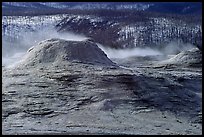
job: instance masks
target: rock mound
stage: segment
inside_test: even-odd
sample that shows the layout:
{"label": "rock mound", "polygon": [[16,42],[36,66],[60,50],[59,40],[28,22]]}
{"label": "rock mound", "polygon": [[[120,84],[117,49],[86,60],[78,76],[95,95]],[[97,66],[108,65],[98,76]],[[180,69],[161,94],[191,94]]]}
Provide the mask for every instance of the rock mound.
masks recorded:
{"label": "rock mound", "polygon": [[158,64],[171,64],[180,65],[189,66],[193,66],[197,67],[198,66],[202,66],[202,52],[197,48],[193,48],[193,49],[185,51],[183,51],[169,59],[161,62]]}
{"label": "rock mound", "polygon": [[28,52],[25,57],[21,62],[21,65],[30,65],[32,66],[40,64],[55,63],[61,63],[69,61],[70,62],[77,62],[81,63],[97,65],[110,66],[116,66],[116,64],[111,61],[107,56],[94,42],[88,41],[69,41],[61,39],[49,39],[39,43],[38,45],[33,47],[28,50]]}

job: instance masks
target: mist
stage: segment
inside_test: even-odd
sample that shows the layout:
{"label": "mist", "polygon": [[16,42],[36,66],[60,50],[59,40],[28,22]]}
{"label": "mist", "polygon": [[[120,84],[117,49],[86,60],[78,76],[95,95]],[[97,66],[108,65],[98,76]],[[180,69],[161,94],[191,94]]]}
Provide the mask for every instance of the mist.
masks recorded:
{"label": "mist", "polygon": [[164,54],[175,55],[181,52],[182,51],[186,51],[190,49],[197,47],[189,43],[184,43],[182,40],[178,39],[177,40],[173,40],[167,44],[165,44],[163,48],[161,50]]}
{"label": "mist", "polygon": [[[20,37],[18,39],[14,39],[14,37],[12,41],[12,36],[3,36],[3,49],[12,48],[8,50],[11,50],[13,49],[18,50],[26,50],[33,46],[37,44],[41,41],[52,38],[59,38],[69,40],[79,41],[87,39],[87,37],[69,32],[70,33],[60,33],[55,30],[56,29],[45,28],[37,31],[31,32],[22,31]],[[8,38],[9,37],[11,38]]]}
{"label": "mist", "polygon": [[[34,32],[21,32],[21,37],[17,39],[9,37],[10,36],[2,36],[2,64],[3,66],[7,66],[12,65],[21,60],[21,59],[29,48],[36,45],[40,42],[47,39],[53,38],[57,38],[76,41],[83,41],[89,38],[87,36],[71,33],[73,32],[59,33],[54,29],[46,28],[45,28]],[[185,43],[179,40],[174,40],[163,46],[163,48],[161,49],[154,48],[154,49],[149,47],[139,48],[138,47],[130,49],[115,49],[109,48],[98,43],[97,42],[98,47],[102,50],[107,54],[108,58],[126,58],[134,56],[146,56],[167,55],[175,55],[182,51],[192,49],[190,48],[196,47],[191,44]]]}
{"label": "mist", "polygon": [[140,48],[124,49],[113,49],[105,47],[100,44],[98,44],[99,48],[100,48],[106,53],[109,58],[126,58],[134,56],[148,56],[159,55],[163,55],[163,53],[158,50],[146,47],[147,48]]}
{"label": "mist", "polygon": [[[115,49],[109,48],[98,43],[98,47],[102,49],[107,55],[110,58],[126,58],[136,56],[151,56],[164,55],[168,56],[169,55],[175,55],[181,52],[182,51],[186,51],[196,47],[196,46],[193,45],[189,43],[185,43],[181,40],[177,39],[178,40],[173,40],[170,42],[164,45],[163,48],[155,48],[157,47],[152,48],[148,47],[140,48],[139,47],[128,49]],[[160,56],[161,58],[165,56]]]}
{"label": "mist", "polygon": [[49,28],[45,28],[40,30],[32,32],[21,32],[20,31],[21,35],[18,39],[14,38],[11,36],[2,36],[2,65],[4,66],[8,66],[12,65],[17,62],[21,60],[21,59],[25,54],[29,48],[36,45],[40,42],[47,39],[54,38],[59,38],[69,40],[78,41],[82,41],[87,39],[88,38],[83,35],[75,34],[71,32],[63,33],[61,33],[57,32],[57,30]]}

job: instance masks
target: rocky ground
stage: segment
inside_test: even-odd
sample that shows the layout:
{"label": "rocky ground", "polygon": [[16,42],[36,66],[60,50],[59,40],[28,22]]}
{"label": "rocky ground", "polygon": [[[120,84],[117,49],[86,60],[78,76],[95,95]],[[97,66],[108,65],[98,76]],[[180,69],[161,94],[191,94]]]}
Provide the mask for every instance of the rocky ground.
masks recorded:
{"label": "rocky ground", "polygon": [[[202,82],[202,53],[196,49],[192,51],[198,53],[197,60],[187,65],[184,63],[169,63],[167,56],[165,62],[162,56],[134,57],[123,59],[111,59],[114,63],[108,60],[106,56],[100,53],[107,62],[101,64],[101,58],[99,57],[89,61],[89,63],[82,61],[74,55],[68,52],[64,52],[60,57],[67,53],[67,57],[73,57],[72,60],[68,59],[62,60],[57,56],[45,56],[53,51],[48,48],[44,50],[34,48],[28,52],[27,62],[31,61],[36,63],[26,63],[22,61],[17,67],[2,67],[2,134],[126,134],[143,135],[147,134],[151,135],[168,134],[185,134],[202,135]],[[196,61],[198,62],[201,60],[200,64],[194,65]],[[59,45],[60,41],[53,40]],[[49,62],[43,62],[49,58]],[[45,58],[41,58],[43,54]],[[33,59],[28,57],[36,57]]]}

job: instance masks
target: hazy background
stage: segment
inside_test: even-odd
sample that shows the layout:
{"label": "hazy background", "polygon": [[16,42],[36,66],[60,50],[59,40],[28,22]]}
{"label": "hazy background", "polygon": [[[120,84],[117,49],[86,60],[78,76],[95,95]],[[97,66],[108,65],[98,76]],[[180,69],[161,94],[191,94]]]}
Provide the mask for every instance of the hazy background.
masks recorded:
{"label": "hazy background", "polygon": [[[86,36],[72,33],[73,32],[65,33],[60,33],[53,29],[49,28],[45,28],[34,32],[30,32],[30,33],[26,32],[26,35],[22,35],[25,33],[21,32],[22,36],[18,39],[14,40],[12,40],[3,36],[2,41],[3,48],[2,49],[2,65],[4,66],[8,66],[19,61],[26,53],[27,50],[31,47],[36,45],[41,41],[52,38],[57,38],[76,41],[82,41],[88,39]],[[122,49],[113,49],[103,45],[99,43],[97,43],[98,47],[102,49],[107,55],[110,59],[113,58],[126,58],[134,56],[144,56],[161,55],[176,54],[184,50],[187,50],[194,47],[190,44],[186,44],[181,41],[177,40],[178,41],[173,41],[163,47],[166,47],[161,50],[161,49],[152,48],[148,47],[142,48]]]}

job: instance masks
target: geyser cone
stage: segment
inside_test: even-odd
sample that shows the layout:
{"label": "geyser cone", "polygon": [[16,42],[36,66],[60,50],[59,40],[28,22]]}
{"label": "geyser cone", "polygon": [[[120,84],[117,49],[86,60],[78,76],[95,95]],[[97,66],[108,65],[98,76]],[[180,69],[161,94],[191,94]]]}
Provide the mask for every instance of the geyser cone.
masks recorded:
{"label": "geyser cone", "polygon": [[73,62],[73,61],[81,63],[96,65],[111,66],[116,66],[116,64],[111,61],[107,56],[95,43],[88,41],[70,41],[59,39],[50,39],[41,42],[36,46],[35,46],[28,50],[28,52],[25,57],[21,62],[21,66],[28,65],[34,66],[40,64],[56,63]]}

